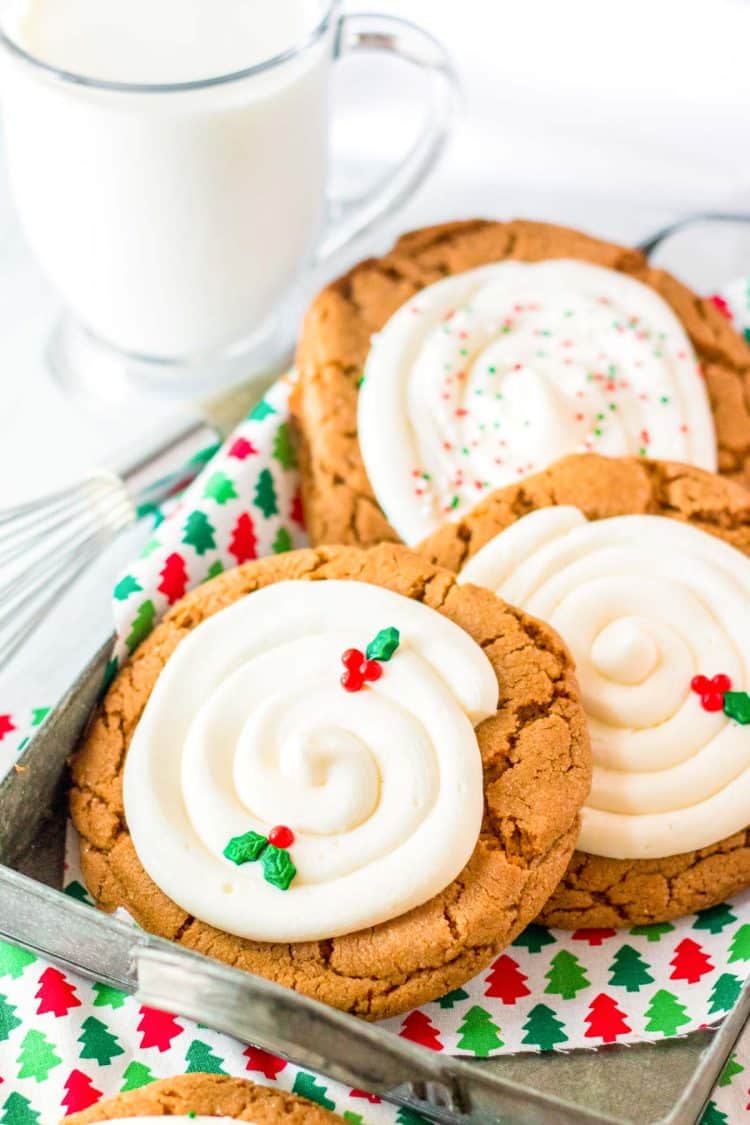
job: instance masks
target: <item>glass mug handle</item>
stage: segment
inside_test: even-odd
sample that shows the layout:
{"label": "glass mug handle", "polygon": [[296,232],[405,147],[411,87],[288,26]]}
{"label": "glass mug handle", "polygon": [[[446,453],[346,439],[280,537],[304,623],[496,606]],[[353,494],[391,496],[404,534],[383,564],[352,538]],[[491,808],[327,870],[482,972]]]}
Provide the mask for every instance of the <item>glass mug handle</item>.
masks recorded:
{"label": "glass mug handle", "polygon": [[426,126],[401,163],[389,169],[365,195],[350,201],[333,199],[329,201],[326,225],[314,255],[314,263],[319,266],[356,238],[372,229],[384,215],[401,206],[414,192],[433,169],[449,136],[460,98],[460,86],[448,54],[437,40],[426,31],[406,20],[384,15],[363,13],[341,16],[337,27],[335,49],[336,60],[356,52],[375,51],[390,54],[423,71],[428,76],[430,112]]}

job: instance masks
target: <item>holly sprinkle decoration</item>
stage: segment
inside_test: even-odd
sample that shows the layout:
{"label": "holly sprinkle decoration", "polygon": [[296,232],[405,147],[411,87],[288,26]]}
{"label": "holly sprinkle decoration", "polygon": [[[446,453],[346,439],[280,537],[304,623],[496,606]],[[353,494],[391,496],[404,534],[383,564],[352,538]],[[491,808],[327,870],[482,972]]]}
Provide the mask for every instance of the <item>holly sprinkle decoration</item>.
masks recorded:
{"label": "holly sprinkle decoration", "polygon": [[743,725],[750,725],[750,695],[746,692],[733,692],[731,678],[725,674],[718,674],[710,679],[702,675],[695,676],[691,682],[691,690],[700,696],[703,709],[714,713],[722,711],[730,718]]}
{"label": "holly sprinkle decoration", "polygon": [[390,627],[381,631],[368,646],[365,653],[357,649],[349,649],[343,654],[342,661],[345,671],[341,678],[342,685],[348,692],[355,693],[361,691],[366,684],[377,682],[383,675],[382,664],[390,661],[400,645],[400,634],[398,629]]}
{"label": "holly sprinkle decoration", "polygon": [[261,861],[265,880],[283,891],[288,890],[297,873],[296,868],[287,849],[294,843],[295,836],[292,830],[286,826],[277,826],[270,831],[268,837],[251,831],[230,840],[223,853],[227,859],[239,866],[249,862]]}

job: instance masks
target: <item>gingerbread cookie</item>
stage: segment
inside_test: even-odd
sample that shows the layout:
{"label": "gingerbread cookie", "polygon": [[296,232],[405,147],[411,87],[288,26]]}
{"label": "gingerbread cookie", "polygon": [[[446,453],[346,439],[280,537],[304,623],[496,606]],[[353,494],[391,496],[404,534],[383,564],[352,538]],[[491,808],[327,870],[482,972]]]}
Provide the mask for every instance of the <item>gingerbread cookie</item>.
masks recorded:
{"label": "gingerbread cookie", "polygon": [[426,557],[460,572],[460,581],[485,586],[553,625],[567,642],[575,660],[589,721],[594,761],[593,787],[583,812],[581,840],[563,882],[541,913],[545,922],[569,928],[622,926],[660,921],[707,907],[750,884],[750,538],[750,494],[735,483],[684,465],[594,456],[571,456],[534,477],[495,493],[455,525],[446,526],[421,546]]}
{"label": "gingerbread cookie", "polygon": [[383,259],[365,261],[320,293],[308,313],[298,348],[299,383],[292,403],[299,435],[306,521],[313,543],[367,544],[398,539],[414,545],[491,493],[571,453],[591,451],[612,456],[634,455],[690,463],[750,485],[750,349],[711,302],[700,299],[669,275],[650,267],[641,253],[594,239],[575,231],[539,223],[474,221],[449,224],[405,235]]}
{"label": "gingerbread cookie", "polygon": [[539,911],[566,868],[578,833],[578,814],[590,784],[590,752],[585,719],[568,651],[553,632],[480,589],[461,589],[453,575],[400,546],[387,544],[368,550],[341,547],[297,552],[245,565],[196,590],[172,609],[113,684],[74,762],[71,811],[82,840],[82,867],[90,891],[106,911],[124,907],[145,929],[369,1019],[386,1017],[438,997],[476,975]]}
{"label": "gingerbread cookie", "polygon": [[228,1125],[232,1122],[242,1122],[251,1125],[334,1125],[342,1119],[308,1100],[278,1089],[260,1086],[246,1080],[211,1074],[191,1074],[153,1082],[147,1086],[98,1103],[88,1109],[65,1118],[64,1125],[92,1125],[96,1122],[110,1122],[116,1125],[139,1121],[141,1125],[155,1125],[156,1119],[168,1118],[181,1125]]}

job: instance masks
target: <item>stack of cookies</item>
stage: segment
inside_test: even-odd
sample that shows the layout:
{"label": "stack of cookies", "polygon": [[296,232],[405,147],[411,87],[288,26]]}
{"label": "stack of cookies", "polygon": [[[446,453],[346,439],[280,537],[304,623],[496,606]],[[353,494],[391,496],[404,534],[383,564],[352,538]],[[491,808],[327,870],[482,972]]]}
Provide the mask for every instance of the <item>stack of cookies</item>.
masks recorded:
{"label": "stack of cookies", "polygon": [[468,222],[414,232],[382,259],[363,262],[316,298],[302,330],[293,403],[311,548],[243,565],[196,589],[172,609],[113,683],[74,761],[71,801],[88,888],[104,910],[123,908],[152,932],[370,1020],[388,1017],[442,996],[477,974],[536,917],[566,929],[660,922],[715,904],[750,881],[750,491],[750,349],[718,310],[629,250],[541,224]]}

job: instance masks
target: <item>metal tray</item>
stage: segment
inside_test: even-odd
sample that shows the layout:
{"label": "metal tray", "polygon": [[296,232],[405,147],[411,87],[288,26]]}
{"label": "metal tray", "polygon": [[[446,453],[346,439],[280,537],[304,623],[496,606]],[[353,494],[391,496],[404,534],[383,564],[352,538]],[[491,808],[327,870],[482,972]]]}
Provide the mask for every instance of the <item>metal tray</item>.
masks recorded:
{"label": "metal tray", "polygon": [[150,1006],[161,1007],[277,1053],[301,1065],[414,1109],[437,1122],[567,1125],[691,1125],[699,1120],[714,1084],[750,1016],[750,980],[720,1027],[662,1043],[540,1055],[526,1054],[471,1062],[431,1053],[373,1025],[335,1011],[264,980],[218,964],[93,910],[61,893],[64,838],[66,761],[94,708],[111,646],[109,640],[99,651],[20,757],[17,767],[0,784],[0,935],[39,951],[67,967],[96,979],[108,980]]}

